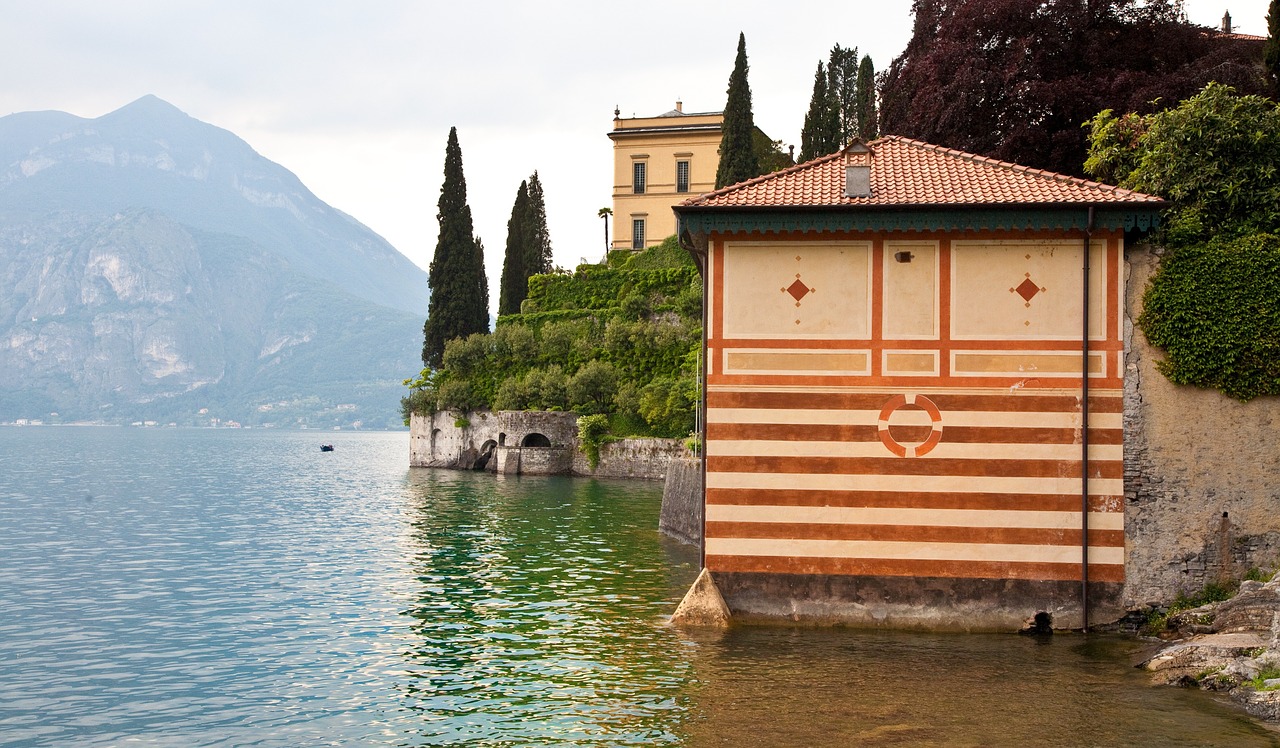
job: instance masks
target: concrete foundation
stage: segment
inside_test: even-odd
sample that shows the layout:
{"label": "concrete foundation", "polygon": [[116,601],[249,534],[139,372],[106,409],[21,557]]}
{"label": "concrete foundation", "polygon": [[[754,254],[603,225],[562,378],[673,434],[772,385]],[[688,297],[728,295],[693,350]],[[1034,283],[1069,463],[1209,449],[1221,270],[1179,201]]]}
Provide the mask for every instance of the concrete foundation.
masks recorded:
{"label": "concrete foundation", "polygon": [[[819,575],[717,572],[713,574],[735,622],[795,622],[845,625],[862,628],[1010,632],[1027,628],[1039,612],[1049,614],[1053,629],[1080,629],[1080,583],[1063,581]],[[1090,623],[1117,620],[1123,613],[1120,584],[1090,583]]]}

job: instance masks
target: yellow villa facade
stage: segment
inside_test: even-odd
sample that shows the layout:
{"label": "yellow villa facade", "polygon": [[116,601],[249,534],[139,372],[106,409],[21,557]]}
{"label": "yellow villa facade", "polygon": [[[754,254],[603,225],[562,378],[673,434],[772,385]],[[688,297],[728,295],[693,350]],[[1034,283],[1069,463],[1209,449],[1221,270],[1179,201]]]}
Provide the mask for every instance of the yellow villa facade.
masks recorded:
{"label": "yellow villa facade", "polygon": [[671,207],[689,198],[713,190],[718,163],[723,119],[723,112],[684,113],[681,102],[677,101],[675,109],[654,117],[621,118],[615,109],[614,129],[608,134],[613,143],[614,156],[613,207],[615,227],[609,250],[637,250],[656,245],[676,231],[676,221]]}

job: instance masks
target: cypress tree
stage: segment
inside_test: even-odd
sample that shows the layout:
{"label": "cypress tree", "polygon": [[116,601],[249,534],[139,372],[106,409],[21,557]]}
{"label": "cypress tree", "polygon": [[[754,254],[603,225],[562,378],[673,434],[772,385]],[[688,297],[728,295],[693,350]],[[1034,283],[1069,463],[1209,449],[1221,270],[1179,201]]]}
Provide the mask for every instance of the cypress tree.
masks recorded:
{"label": "cypress tree", "polygon": [[521,181],[512,209],[509,221],[500,287],[499,315],[518,313],[522,302],[527,295],[527,280],[530,273],[526,267],[526,250],[525,246],[526,228],[526,220],[529,210],[529,193],[527,181]]}
{"label": "cypress tree", "polygon": [[878,131],[874,65],[869,55],[862,58],[858,71],[857,80],[857,107],[858,135],[864,140],[869,141],[878,137]]}
{"label": "cypress tree", "polygon": [[543,188],[536,170],[528,179],[528,204],[524,222],[525,238],[524,246],[525,252],[525,268],[526,278],[531,275],[549,273],[552,268],[552,250],[547,223]]}
{"label": "cypress tree", "polygon": [[745,35],[740,33],[734,68],[729,80],[727,101],[725,105],[719,163],[716,178],[716,189],[758,176],[761,172],[753,145],[754,122],[748,76],[748,66],[745,45]]}
{"label": "cypress tree", "polygon": [[1268,30],[1268,36],[1264,48],[1264,66],[1267,77],[1272,87],[1273,96],[1280,96],[1280,0],[1271,0],[1267,14]]}
{"label": "cypress tree", "polygon": [[830,125],[833,129],[836,142],[835,150],[843,147],[858,134],[857,106],[858,48],[843,48],[838,44],[831,49],[828,65],[828,93],[830,100]]}
{"label": "cypress tree", "polygon": [[430,296],[427,320],[424,325],[423,363],[434,370],[440,368],[445,342],[479,332],[488,332],[488,291],[483,260],[483,247],[473,232],[472,214],[467,202],[461,152],[455,127],[450,129],[446,150],[443,181],[438,206],[439,236],[429,271]]}
{"label": "cypress tree", "polygon": [[819,61],[815,77],[809,110],[805,117],[801,135],[800,162],[806,162],[818,156],[827,154],[836,150],[829,141],[826,125],[829,105],[827,86],[827,77],[823,62]]}

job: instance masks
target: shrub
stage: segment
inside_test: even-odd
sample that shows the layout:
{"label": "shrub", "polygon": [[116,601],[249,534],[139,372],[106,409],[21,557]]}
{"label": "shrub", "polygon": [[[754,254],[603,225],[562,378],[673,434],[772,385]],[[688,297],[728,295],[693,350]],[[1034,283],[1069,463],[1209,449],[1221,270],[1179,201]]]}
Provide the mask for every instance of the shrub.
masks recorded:
{"label": "shrub", "polygon": [[617,391],[617,376],[613,366],[605,361],[592,360],[588,362],[568,380],[566,389],[570,405],[587,413],[606,413]]}
{"label": "shrub", "polygon": [[602,414],[584,415],[578,419],[578,436],[580,447],[587,458],[590,469],[595,470],[599,461],[599,449],[608,434],[609,428],[608,417]]}
{"label": "shrub", "polygon": [[641,389],[640,404],[640,413],[659,435],[671,438],[678,438],[690,433],[695,425],[695,410],[697,399],[697,391],[695,382],[688,378],[663,377],[655,380]]}

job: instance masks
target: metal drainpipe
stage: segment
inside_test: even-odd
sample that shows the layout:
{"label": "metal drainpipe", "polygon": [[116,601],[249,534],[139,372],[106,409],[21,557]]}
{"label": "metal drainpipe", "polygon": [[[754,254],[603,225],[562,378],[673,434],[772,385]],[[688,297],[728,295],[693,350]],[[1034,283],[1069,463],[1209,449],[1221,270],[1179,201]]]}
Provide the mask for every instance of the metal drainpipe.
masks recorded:
{"label": "metal drainpipe", "polygon": [[1087,633],[1089,629],[1088,565],[1089,561],[1088,541],[1089,525],[1088,521],[1089,503],[1089,361],[1090,261],[1091,235],[1094,227],[1095,207],[1090,205],[1083,241],[1083,283],[1082,344],[1081,461],[1081,549],[1082,553],[1081,575],[1082,631]]}
{"label": "metal drainpipe", "polygon": [[709,244],[705,255],[699,252],[692,237],[678,225],[678,233],[680,246],[694,256],[702,276],[702,326],[703,330],[698,371],[699,381],[699,400],[696,410],[696,429],[700,443],[699,458],[699,469],[702,486],[702,507],[699,544],[700,570],[705,569],[706,547],[706,453],[707,449],[706,430],[707,370],[709,302]]}

